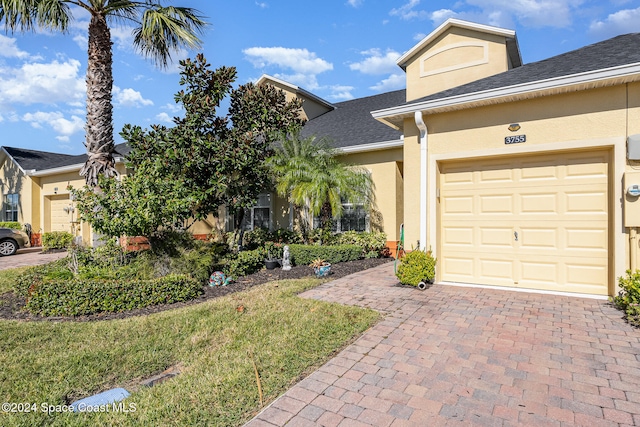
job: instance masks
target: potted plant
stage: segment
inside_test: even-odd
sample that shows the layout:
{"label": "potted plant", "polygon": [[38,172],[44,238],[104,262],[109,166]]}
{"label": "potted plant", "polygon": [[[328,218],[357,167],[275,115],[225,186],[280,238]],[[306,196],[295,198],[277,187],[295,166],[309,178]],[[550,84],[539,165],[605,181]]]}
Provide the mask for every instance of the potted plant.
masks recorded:
{"label": "potted plant", "polygon": [[[276,256],[282,254],[282,250],[281,245],[271,242],[265,242],[264,249],[266,253],[265,262],[265,266],[268,270],[272,270],[280,266],[282,260]],[[277,254],[275,256],[271,254]]]}
{"label": "potted plant", "polygon": [[330,272],[331,266],[332,265],[324,260],[324,259],[319,258],[315,260],[309,265],[314,269],[314,271],[316,276],[319,277],[323,277],[327,276]]}
{"label": "potted plant", "polygon": [[265,266],[268,270],[272,270],[276,268],[280,265],[280,260],[276,258],[272,258],[270,253],[267,257],[266,259],[265,257]]}

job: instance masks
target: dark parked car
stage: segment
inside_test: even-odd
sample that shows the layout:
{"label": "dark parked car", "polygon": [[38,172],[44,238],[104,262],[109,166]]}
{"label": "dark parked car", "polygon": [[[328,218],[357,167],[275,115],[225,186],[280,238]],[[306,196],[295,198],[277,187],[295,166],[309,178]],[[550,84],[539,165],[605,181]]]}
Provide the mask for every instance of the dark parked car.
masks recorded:
{"label": "dark parked car", "polygon": [[30,246],[30,241],[29,237],[25,232],[8,228],[0,228],[0,256],[6,256],[15,254],[18,249],[26,248]]}

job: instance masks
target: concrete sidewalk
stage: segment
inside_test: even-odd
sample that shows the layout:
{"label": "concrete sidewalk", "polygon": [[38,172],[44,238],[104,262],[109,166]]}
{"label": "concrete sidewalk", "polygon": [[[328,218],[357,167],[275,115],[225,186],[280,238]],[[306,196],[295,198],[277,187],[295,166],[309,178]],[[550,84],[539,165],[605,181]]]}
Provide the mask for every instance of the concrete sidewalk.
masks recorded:
{"label": "concrete sidewalk", "polygon": [[624,426],[640,425],[640,332],[623,322],[621,313],[602,300],[497,290],[436,285],[424,291],[398,286],[391,263],[327,283],[304,293],[302,297],[369,307],[384,312],[387,317],[318,370],[297,384],[248,423],[248,427],[297,426],[431,426],[454,425],[507,426]]}
{"label": "concrete sidewalk", "polygon": [[20,249],[15,255],[0,257],[0,270],[8,269],[26,266],[39,265],[48,263],[67,256],[67,252],[60,252],[44,254],[40,251],[43,249],[38,247],[36,248]]}

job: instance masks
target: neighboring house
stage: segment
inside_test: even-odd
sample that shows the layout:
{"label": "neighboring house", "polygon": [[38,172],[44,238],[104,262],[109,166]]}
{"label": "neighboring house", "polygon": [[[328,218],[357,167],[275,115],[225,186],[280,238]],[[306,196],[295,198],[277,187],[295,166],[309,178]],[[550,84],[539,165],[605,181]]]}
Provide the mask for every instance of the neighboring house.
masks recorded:
{"label": "neighboring house", "polygon": [[[66,231],[81,239],[86,243],[92,242],[95,237],[88,225],[79,221],[67,187],[71,185],[78,188],[84,185],[84,179],[79,176],[79,170],[86,161],[87,155],[69,155],[9,147],[0,147],[0,193],[2,197],[2,210],[0,216],[0,221],[11,220],[31,225],[33,232],[32,243],[39,245],[42,232],[59,231]],[[123,158],[129,151],[125,144],[121,144],[116,147],[116,168],[121,173],[125,172]]]}
{"label": "neighboring house", "polygon": [[[436,280],[443,282],[499,286],[595,295],[615,295],[616,278],[639,265],[637,231],[640,226],[640,200],[625,190],[640,180],[640,33],[620,36],[536,63],[523,65],[515,31],[449,19],[401,57],[397,64],[406,72],[406,89],[333,104],[287,82],[265,75],[258,83],[269,83],[304,101],[301,113],[307,120],[302,136],[328,137],[341,152],[345,162],[367,168],[375,182],[376,202],[372,214],[355,205],[347,205],[345,217],[338,222],[338,229],[369,229],[386,231],[391,247],[400,237],[399,226],[404,225],[405,249],[429,248],[438,259]],[[85,156],[65,156],[4,147],[0,155],[0,174],[5,216],[32,223],[34,230],[77,227],[71,218],[60,213],[69,202],[66,184],[82,185],[77,173]],[[295,220],[288,202],[272,194],[264,193],[255,207],[247,211],[245,227],[290,227]],[[195,225],[194,234],[208,233],[213,227],[225,227],[212,219]],[[89,229],[79,225],[84,241],[91,241]],[[38,166],[30,166],[29,152],[41,161]]]}

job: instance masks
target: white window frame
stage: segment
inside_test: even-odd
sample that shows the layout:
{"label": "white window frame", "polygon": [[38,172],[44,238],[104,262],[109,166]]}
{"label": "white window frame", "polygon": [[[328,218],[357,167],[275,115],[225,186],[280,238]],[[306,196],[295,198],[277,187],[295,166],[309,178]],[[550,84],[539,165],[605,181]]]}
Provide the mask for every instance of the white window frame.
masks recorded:
{"label": "white window frame", "polygon": [[[19,193],[7,193],[3,198],[3,202],[2,217],[4,221],[12,222],[13,221],[17,222],[19,217],[19,200],[20,198]],[[9,199],[11,196],[15,196],[15,202],[10,202]],[[15,209],[10,209],[13,205]]]}

